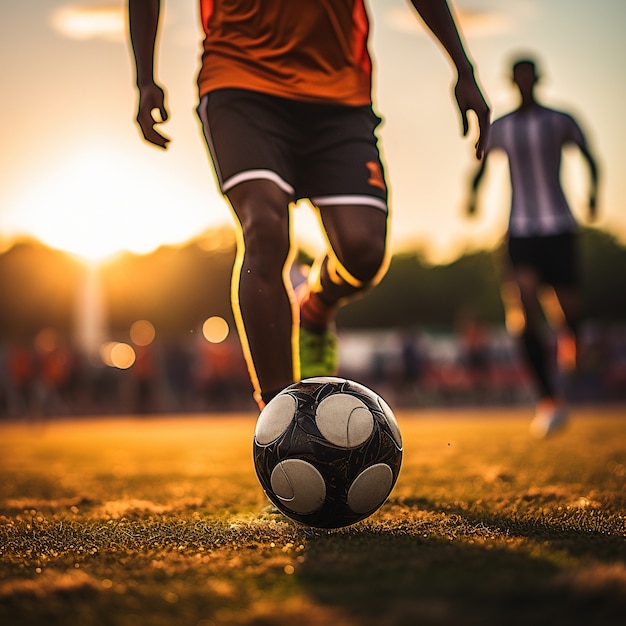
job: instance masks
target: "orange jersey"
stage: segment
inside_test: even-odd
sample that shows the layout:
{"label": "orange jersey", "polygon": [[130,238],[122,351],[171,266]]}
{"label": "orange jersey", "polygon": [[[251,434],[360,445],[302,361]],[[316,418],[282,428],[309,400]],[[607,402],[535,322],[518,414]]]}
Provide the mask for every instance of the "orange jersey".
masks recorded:
{"label": "orange jersey", "polygon": [[341,103],[351,105],[366,105],[371,103],[371,61],[367,47],[369,25],[364,0],[200,0],[202,25],[205,31],[204,49],[198,81],[200,96],[219,88],[242,88],[299,100]]}

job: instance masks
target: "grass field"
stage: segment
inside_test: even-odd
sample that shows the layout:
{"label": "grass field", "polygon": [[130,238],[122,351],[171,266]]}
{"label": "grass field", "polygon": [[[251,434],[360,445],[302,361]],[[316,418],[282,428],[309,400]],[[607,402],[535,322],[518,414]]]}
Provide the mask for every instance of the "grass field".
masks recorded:
{"label": "grass field", "polygon": [[398,412],[406,449],[401,475],[389,501],[371,518],[347,529],[326,532],[297,526],[268,507],[255,476],[250,452],[255,415],[60,420],[44,424],[0,424],[0,625],[220,626],[241,625],[301,626],[514,625],[609,625],[626,623],[626,408],[576,409],[570,428],[554,439],[538,442],[528,436],[529,409]]}

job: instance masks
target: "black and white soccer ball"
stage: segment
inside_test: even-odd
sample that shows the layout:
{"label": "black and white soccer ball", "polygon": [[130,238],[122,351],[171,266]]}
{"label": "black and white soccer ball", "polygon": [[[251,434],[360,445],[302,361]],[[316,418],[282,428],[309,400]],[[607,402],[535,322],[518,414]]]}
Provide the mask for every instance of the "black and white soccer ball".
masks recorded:
{"label": "black and white soccer ball", "polygon": [[399,474],[402,458],[402,437],[396,418],[387,403],[370,389],[356,382],[336,377],[320,377],[307,379],[289,386],[269,402],[258,417],[253,442],[254,464],[259,481],[270,501],[286,516],[305,525],[321,528],[338,528],[353,524],[368,517],[381,507],[391,493]]}

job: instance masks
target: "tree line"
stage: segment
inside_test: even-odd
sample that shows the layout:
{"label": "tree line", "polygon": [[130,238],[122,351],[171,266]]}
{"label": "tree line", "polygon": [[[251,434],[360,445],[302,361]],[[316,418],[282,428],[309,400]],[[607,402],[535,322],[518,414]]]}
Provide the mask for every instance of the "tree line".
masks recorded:
{"label": "tree line", "polygon": [[[230,307],[230,273],[235,254],[234,237],[206,233],[203,239],[180,247],[163,247],[146,256],[124,254],[102,265],[98,272],[109,327],[112,335],[125,332],[136,319],[150,320],[162,336],[177,337],[196,330],[208,316],[219,315],[232,323]],[[387,273],[379,285],[364,298],[351,303],[341,311],[338,320],[339,327],[364,329],[429,327],[445,330],[453,327],[461,314],[470,314],[491,325],[503,324],[504,314],[499,292],[506,267],[502,248],[463,255],[450,265],[432,266],[418,252],[394,254]],[[44,327],[51,327],[70,336],[74,327],[78,301],[87,270],[81,261],[32,241],[25,241],[14,245],[0,256],[0,341],[31,337]],[[583,297],[586,317],[598,323],[626,324],[626,248],[611,234],[595,228],[584,228],[581,239],[583,258]],[[218,239],[222,244],[211,247],[206,242]]]}

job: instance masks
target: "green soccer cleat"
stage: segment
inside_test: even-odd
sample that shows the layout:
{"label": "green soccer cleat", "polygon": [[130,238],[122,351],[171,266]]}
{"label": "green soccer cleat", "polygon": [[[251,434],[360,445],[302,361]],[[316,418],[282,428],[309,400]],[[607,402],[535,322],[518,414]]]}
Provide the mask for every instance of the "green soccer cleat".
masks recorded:
{"label": "green soccer cleat", "polygon": [[317,333],[301,328],[300,331],[300,357],[301,379],[305,379],[320,376],[336,376],[338,369],[338,356],[337,335],[331,330],[327,330],[322,333]]}

